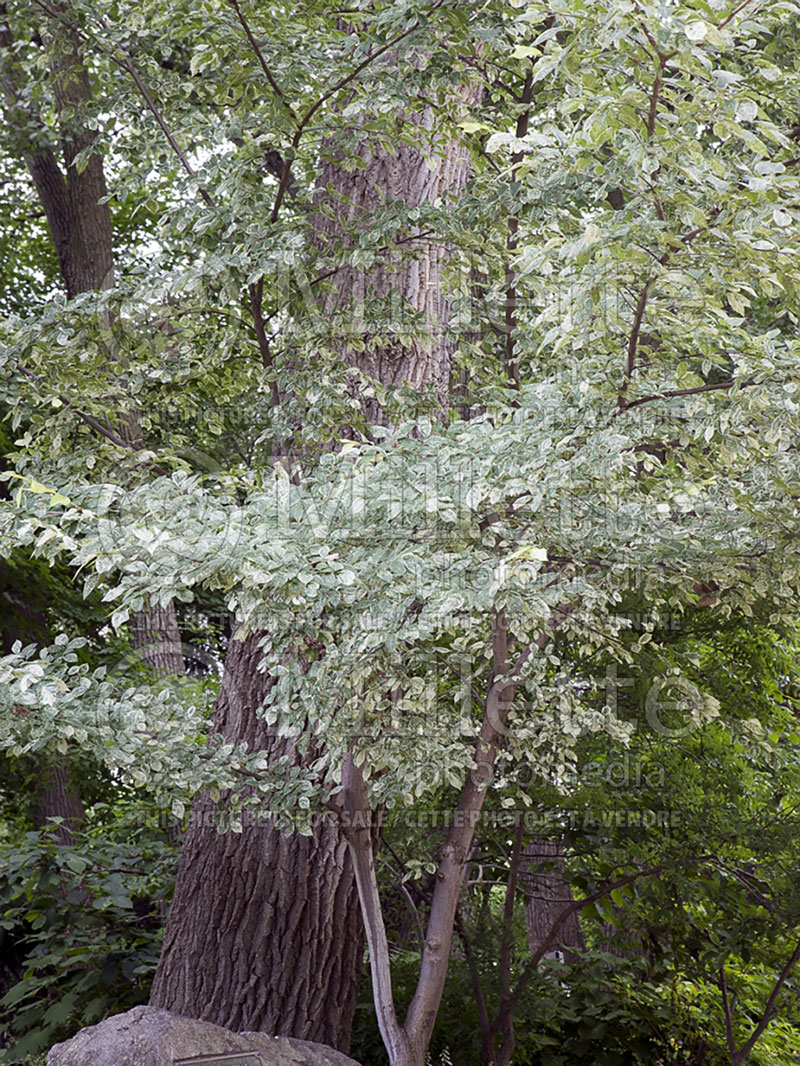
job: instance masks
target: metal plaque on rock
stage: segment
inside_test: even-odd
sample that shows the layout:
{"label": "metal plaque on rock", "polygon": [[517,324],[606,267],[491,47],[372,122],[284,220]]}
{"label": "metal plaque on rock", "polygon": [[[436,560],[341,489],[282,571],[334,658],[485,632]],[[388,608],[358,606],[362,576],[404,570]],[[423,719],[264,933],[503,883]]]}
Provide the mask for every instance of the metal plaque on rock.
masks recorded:
{"label": "metal plaque on rock", "polygon": [[173,1060],[173,1066],[264,1066],[263,1059],[255,1052],[239,1052],[191,1057]]}

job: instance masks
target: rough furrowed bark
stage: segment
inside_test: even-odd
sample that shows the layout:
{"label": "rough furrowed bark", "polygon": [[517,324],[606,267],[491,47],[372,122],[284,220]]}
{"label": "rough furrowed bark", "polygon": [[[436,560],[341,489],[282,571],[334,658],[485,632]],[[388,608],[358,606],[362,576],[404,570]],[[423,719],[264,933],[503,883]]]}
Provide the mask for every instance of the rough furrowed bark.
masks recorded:
{"label": "rough furrowed bark", "polygon": [[[348,346],[345,337],[341,345],[342,355],[352,365],[384,385],[406,384],[419,391],[432,388],[441,406],[446,406],[454,345],[446,332],[451,308],[442,278],[449,252],[442,240],[430,240],[417,228],[397,236],[398,245],[385,251],[366,271],[343,265],[337,270],[325,304],[325,314],[347,311],[364,344],[361,351]],[[392,155],[374,148],[366,140],[356,148],[364,166],[346,173],[341,166],[342,149],[323,145],[323,157],[329,158],[321,171],[315,202],[319,210],[314,217],[315,243],[323,252],[331,244],[341,257],[353,243],[355,230],[366,227],[387,202],[398,201],[412,209],[434,204],[444,198],[457,199],[465,184],[470,167],[467,151],[455,143],[446,143],[435,133],[433,109],[427,107],[419,114],[404,118],[405,130],[412,129],[414,141],[429,148],[427,154],[414,145],[400,141]],[[372,304],[379,308],[379,314],[388,314],[388,330],[382,322],[373,330],[364,310]],[[384,343],[371,343],[371,332],[404,334],[404,338]],[[381,421],[376,404],[367,413]],[[330,206],[330,189],[335,197]]]}
{"label": "rough furrowed bark", "polygon": [[[164,947],[151,996],[152,1004],[211,1021],[313,1040],[347,1051],[363,956],[364,936],[356,886],[346,841],[338,826],[327,823],[310,837],[286,837],[271,827],[249,827],[240,835],[215,836],[215,830],[198,827],[211,816],[210,801],[202,799],[194,808],[179,871]],[[416,389],[433,388],[441,404],[446,404],[452,346],[445,339],[448,305],[442,280],[445,253],[438,243],[420,238],[413,250],[387,254],[386,262],[368,273],[342,266],[334,277],[326,313],[351,309],[375,296],[392,299],[422,318],[433,343],[396,342],[354,351],[343,341],[339,349],[346,362],[386,385],[405,383]],[[415,207],[461,191],[468,173],[467,153],[460,146],[439,143],[440,158],[431,167],[422,152],[403,143],[392,156],[360,147],[366,166],[354,174],[337,165],[336,147],[325,145],[321,154],[331,160],[320,170],[311,237],[318,249],[337,248],[340,262],[346,252],[350,225],[364,225],[389,197]],[[251,748],[270,748],[256,712],[268,690],[269,678],[256,672],[258,633],[231,644],[215,724],[229,742],[247,741]],[[407,121],[419,124],[426,138],[434,117],[427,111]],[[381,422],[380,409],[364,405],[368,417]]]}
{"label": "rough furrowed bark", "polygon": [[[151,995],[151,1004],[238,1030],[262,1031],[317,1041],[347,1051],[363,950],[363,932],[346,844],[333,821],[323,821],[310,836],[285,836],[266,818],[253,824],[246,819],[241,833],[219,834],[213,824],[214,806],[206,796],[194,805],[182,853],[176,888],[160,960]],[[282,751],[257,713],[271,686],[270,677],[257,669],[261,658],[258,633],[231,643],[225,666],[225,679],[215,712],[214,727],[233,743],[247,743],[252,750]]]}

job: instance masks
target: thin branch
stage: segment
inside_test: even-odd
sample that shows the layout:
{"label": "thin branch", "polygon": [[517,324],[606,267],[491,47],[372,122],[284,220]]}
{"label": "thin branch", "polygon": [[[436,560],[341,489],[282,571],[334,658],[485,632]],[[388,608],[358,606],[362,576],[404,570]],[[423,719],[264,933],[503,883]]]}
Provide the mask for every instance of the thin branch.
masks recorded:
{"label": "thin branch", "polygon": [[[342,78],[329,90],[322,95],[307,111],[300,121],[299,127],[294,139],[295,148],[299,142],[300,135],[318,109],[353,80],[369,65],[418,29],[422,22],[418,19],[411,26],[375,51],[371,53],[347,75]],[[441,6],[444,0],[437,0],[430,9],[428,15]]]}
{"label": "thin branch", "polygon": [[[521,387],[519,367],[515,357],[517,318],[517,291],[515,285],[514,267],[512,261],[518,247],[519,213],[515,212],[509,217],[506,244],[506,261],[505,270],[506,296],[504,314],[505,338],[505,366],[507,375],[512,388],[519,391]],[[533,96],[533,68],[532,64],[527,73],[523,89],[519,101],[523,108],[517,119],[515,133],[517,140],[521,139],[527,135],[530,118],[530,106]],[[511,161],[511,181],[516,182],[524,156],[523,151],[514,151]]]}
{"label": "thin branch", "polygon": [[[113,431],[109,425],[105,425],[93,416],[77,407],[74,402],[61,392],[56,395],[62,404],[69,409],[78,417],[100,435],[119,447],[132,452],[139,452],[142,448],[134,442],[125,439]],[[18,371],[30,379],[38,381],[37,375],[23,366],[17,364]],[[167,470],[158,463],[151,462],[150,466],[153,471],[162,475],[167,475]]]}
{"label": "thin branch", "polygon": [[[177,156],[186,172],[193,178],[197,176],[195,171],[174,137],[164,118],[129,58],[126,56],[116,61],[131,77],[171,147]],[[200,185],[199,190],[201,196],[209,207],[216,207],[215,202],[204,186]]]}
{"label": "thin branch", "polygon": [[[649,28],[644,20],[640,19],[639,24],[645,35],[656,56],[660,55],[658,44]],[[642,10],[640,4],[635,0],[634,1],[634,7],[638,14],[642,15]]]}
{"label": "thin branch", "polygon": [[352,755],[347,755],[342,772],[342,814],[348,817],[343,826],[344,837],[347,841],[357,887],[369,952],[373,991],[379,1030],[392,1061],[408,1052],[406,1035],[397,1020],[393,1000],[388,942],[382,914],[375,869],[366,782]]}
{"label": "thin branch", "polygon": [[732,1066],[738,1066],[746,1060],[756,1043],[771,1021],[775,1010],[778,997],[786,981],[800,958],[800,940],[792,955],[783,968],[777,979],[765,1006],[762,1016],[750,1037],[740,1050],[736,1052]]}
{"label": "thin branch", "polygon": [[[273,359],[269,339],[266,332],[262,308],[263,296],[263,278],[259,278],[255,283],[249,286],[251,316],[263,367],[269,370],[273,365]],[[280,395],[277,383],[273,378],[271,385],[271,397],[273,406],[277,407],[280,403]]]}
{"label": "thin branch", "polygon": [[[627,382],[632,376],[636,367],[636,358],[640,334],[648,299],[649,290],[653,279],[649,278],[646,282],[640,294],[637,304],[627,350],[627,358],[625,372],[625,383],[623,391]],[[619,398],[623,403],[623,397]]]}
{"label": "thin branch", "polygon": [[[503,912],[503,926],[500,957],[500,1009],[497,1017],[502,1017],[501,1028],[502,1041],[500,1050],[496,1057],[496,1061],[503,1066],[511,1061],[515,1043],[515,1033],[512,1013],[502,1010],[509,998],[511,987],[511,950],[513,939],[513,914],[522,846],[524,823],[522,819],[517,819],[510,860],[508,881]],[[491,1030],[491,1051],[494,1052],[495,1030]]]}
{"label": "thin branch", "polygon": [[[370,54],[348,74],[337,82],[311,105],[299,121],[292,140],[292,155],[300,145],[303,134],[311,119],[322,106],[359,75],[369,65],[418,29],[422,23],[417,19],[413,24],[386,44]],[[276,223],[280,210],[291,180],[291,154],[287,154],[270,216],[270,223]],[[436,0],[429,13],[441,6],[444,0]]]}
{"label": "thin branch", "polygon": [[[76,34],[85,40],[91,40],[94,45],[114,63],[131,77],[144,100],[184,169],[191,177],[196,178],[196,172],[177,142],[155,102],[132,63],[129,56],[123,52],[121,56],[116,54],[114,50],[91,38],[78,27],[58,11],[50,7],[42,0],[32,0],[40,9],[66,26]],[[208,206],[215,206],[213,199],[204,187],[200,185],[199,192]]]}
{"label": "thin branch", "polygon": [[[596,892],[580,900],[572,902],[559,913],[548,935],[533,954],[518,980],[513,991],[509,997],[504,1012],[513,1011],[527,984],[537,969],[539,964],[545,956],[557,943],[561,929],[572,914],[608,895],[613,891],[646,876],[658,875],[667,866],[666,862],[636,872],[618,880],[607,884]],[[502,1011],[493,1023],[496,1031],[501,1027],[503,1020]],[[685,861],[701,861],[693,857]]]}
{"label": "thin branch", "polygon": [[254,36],[237,0],[227,0],[234,9],[247,38],[261,66],[267,80],[273,91],[296,124],[298,120],[294,111],[276,81],[257,41]]}
{"label": "thin branch", "polygon": [[658,53],[660,67],[654,79],[649,106],[647,126],[647,136],[648,140],[652,140],[654,133],[661,87],[661,79],[664,63],[663,57]]}
{"label": "thin branch", "polygon": [[730,14],[720,22],[718,23],[716,28],[720,30],[733,20],[737,14],[750,4],[753,0],[743,0],[740,4],[732,10]]}
{"label": "thin branch", "polygon": [[485,996],[480,977],[480,973],[470,940],[467,936],[460,913],[456,910],[455,921],[455,928],[463,947],[470,974],[473,992],[478,1010],[480,1025],[485,1039],[491,1036],[491,1022],[489,1018]]}
{"label": "thin branch", "polygon": [[419,943],[420,951],[422,951],[424,944],[424,928],[420,917],[419,910],[411,895],[411,893],[401,879],[398,883],[399,889],[406,899],[411,909],[415,922]]}
{"label": "thin branch", "polygon": [[509,865],[508,880],[504,903],[503,916],[503,927],[500,956],[500,968],[501,1000],[505,1000],[510,992],[511,966],[511,950],[513,939],[513,915],[518,877],[524,825],[523,819],[517,818]]}
{"label": "thin branch", "polygon": [[729,1000],[724,965],[720,967],[719,978],[719,985],[721,992],[726,1034],[726,1040],[732,1064],[735,1062],[737,1052],[733,1029],[733,1009]]}
{"label": "thin branch", "polygon": [[684,389],[668,390],[662,393],[652,394],[629,401],[623,402],[620,406],[620,411],[626,411],[646,403],[660,400],[700,394],[729,389],[737,385],[743,389],[766,383],[750,379],[740,382],[735,379],[729,379],[723,382],[715,383]]}

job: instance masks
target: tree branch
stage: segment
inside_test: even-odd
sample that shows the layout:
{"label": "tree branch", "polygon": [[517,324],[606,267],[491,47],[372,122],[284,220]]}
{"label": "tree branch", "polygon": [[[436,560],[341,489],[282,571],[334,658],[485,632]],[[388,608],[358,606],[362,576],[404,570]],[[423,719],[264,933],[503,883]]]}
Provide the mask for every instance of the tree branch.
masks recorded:
{"label": "tree branch", "polygon": [[[109,426],[105,425],[93,416],[80,409],[65,394],[57,393],[58,398],[64,406],[70,409],[78,417],[99,434],[117,446],[132,452],[141,451],[142,445],[126,439],[113,431]],[[32,380],[38,381],[37,375],[23,366],[17,364],[20,373]],[[167,470],[156,463],[151,463],[151,468],[159,474],[166,474]]]}
{"label": "tree branch", "polygon": [[666,399],[688,396],[729,389],[737,385],[743,389],[766,383],[748,379],[740,382],[735,379],[729,379],[723,382],[706,384],[702,386],[684,389],[668,390],[662,393],[652,394],[629,401],[623,401],[618,412],[626,411],[646,403]]}
{"label": "tree branch", "polygon": [[716,29],[721,30],[732,21],[735,16],[752,2],[752,0],[742,0],[742,2],[735,7],[728,16],[718,23]]}
{"label": "tree branch", "polygon": [[[506,261],[505,270],[506,296],[504,314],[505,338],[505,364],[507,376],[512,387],[519,392],[521,386],[519,368],[515,356],[517,320],[517,293],[512,260],[518,247],[519,216],[517,211],[509,216],[506,243]],[[515,133],[517,140],[525,137],[528,131],[530,116],[530,106],[533,96],[533,71],[532,64],[527,73],[523,89],[519,101],[523,108],[517,119]],[[523,151],[514,151],[511,160],[511,181],[515,183],[524,155]]]}
{"label": "tree branch", "polygon": [[492,630],[494,680],[487,692],[484,715],[476,745],[473,767],[463,787],[446,842],[441,850],[417,986],[403,1027],[410,1044],[424,1046],[429,1042],[443,991],[464,867],[473,841],[476,827],[487,792],[487,788],[505,731],[508,714],[515,695],[519,674],[535,650],[540,650],[547,644],[560,621],[573,607],[568,603],[551,618],[550,622],[521,652],[512,663],[510,659],[509,636],[503,609],[494,611]]}
{"label": "tree branch", "polygon": [[[158,107],[126,53],[119,55],[112,49],[94,39],[92,43],[115,64],[130,76],[180,162],[185,171],[193,178],[197,176],[196,172],[174,137]],[[58,11],[50,7],[42,0],[32,0],[40,9],[66,26],[74,33],[88,40],[88,36]],[[216,204],[206,189],[201,185],[199,191],[206,204],[212,207]]]}
{"label": "tree branch", "polygon": [[733,1030],[733,1009],[729,1000],[724,965],[721,965],[719,975],[719,985],[721,992],[726,1034],[726,1040],[732,1064],[735,1062],[737,1052]]}
{"label": "tree branch", "polygon": [[[503,926],[500,957],[500,1001],[501,1005],[508,1001],[511,985],[511,949],[513,941],[513,915],[523,837],[524,821],[518,818],[515,830],[510,859],[509,873],[503,913]],[[515,1042],[513,1015],[509,1012],[503,1014],[501,1047],[498,1057],[498,1064],[505,1066],[511,1061]],[[492,1050],[494,1050],[494,1031],[492,1037]]]}
{"label": "tree branch", "polygon": [[[547,953],[556,946],[561,929],[572,914],[608,895],[613,891],[643,877],[657,875],[666,867],[666,862],[633,873],[608,884],[591,895],[568,904],[558,915],[548,935],[533,954],[518,980],[513,991],[509,997],[504,1011],[499,1012],[494,1022],[495,1030],[499,1029],[503,1021],[503,1014],[512,1012],[532,976]],[[700,861],[692,857],[690,861]]]}
{"label": "tree branch", "polygon": [[[800,940],[793,953],[783,968],[777,979],[768,999],[761,1017],[750,1037],[737,1053],[729,1038],[729,1046],[732,1050],[732,1066],[740,1066],[747,1058],[758,1040],[770,1023],[774,1014],[778,998],[785,983],[800,958]],[[727,996],[724,986],[724,968],[721,972],[721,987],[723,991],[723,1006],[726,1011],[726,1030],[728,1026],[728,1015],[725,1003]]]}
{"label": "tree branch", "polygon": [[267,80],[274,93],[291,117],[294,122],[299,122],[294,111],[276,81],[272,73],[260,47],[252,32],[248,23],[245,18],[238,0],[227,0],[234,9],[247,38],[261,66]]}
{"label": "tree branch", "polygon": [[[411,26],[375,51],[370,54],[348,74],[341,79],[330,89],[321,96],[307,111],[300,121],[299,127],[294,139],[294,147],[299,143],[299,137],[317,110],[342,89],[356,78],[365,68],[418,29],[422,23],[418,18]],[[437,0],[430,9],[428,15],[441,6],[444,0]]]}
{"label": "tree branch", "polygon": [[466,933],[460,914],[456,911],[454,925],[463,947],[469,970],[475,999],[478,1010],[480,1024],[484,1043],[491,1040],[493,1035],[486,1002],[476,958],[470,941]]}

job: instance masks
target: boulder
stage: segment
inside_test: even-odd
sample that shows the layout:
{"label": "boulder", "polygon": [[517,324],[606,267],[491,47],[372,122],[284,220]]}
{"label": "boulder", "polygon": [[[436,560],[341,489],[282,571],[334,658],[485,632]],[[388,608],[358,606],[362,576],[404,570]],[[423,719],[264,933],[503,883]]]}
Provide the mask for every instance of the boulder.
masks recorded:
{"label": "boulder", "polygon": [[[275,1037],[262,1033],[236,1033],[211,1023],[179,1016],[158,1008],[140,1005],[127,1012],[109,1017],[95,1026],[83,1029],[72,1039],[53,1046],[48,1053],[47,1066],[173,1066],[182,1060],[211,1056],[203,1066],[359,1066],[353,1060],[339,1052],[320,1044],[284,1037]],[[213,1056],[221,1056],[219,1064],[215,1063]]]}

